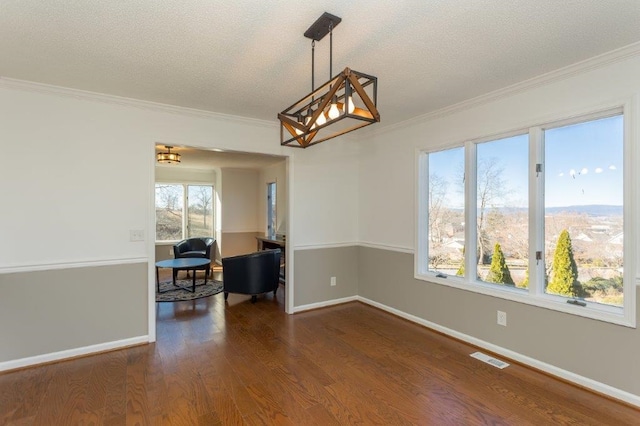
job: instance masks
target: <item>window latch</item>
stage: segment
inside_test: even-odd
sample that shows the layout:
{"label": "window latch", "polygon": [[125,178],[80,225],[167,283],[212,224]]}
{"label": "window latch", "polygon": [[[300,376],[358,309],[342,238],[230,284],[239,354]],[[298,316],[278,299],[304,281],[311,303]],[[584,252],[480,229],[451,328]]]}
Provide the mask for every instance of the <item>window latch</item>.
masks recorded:
{"label": "window latch", "polygon": [[537,162],[535,169],[536,173],[536,177],[539,177],[539,175],[542,171],[542,164],[538,163]]}
{"label": "window latch", "polygon": [[571,300],[567,300],[566,303],[578,306],[585,307],[587,306],[586,302],[574,299],[569,299]]}
{"label": "window latch", "polygon": [[535,254],[536,261],[536,265],[539,265],[539,261],[542,260],[542,252],[540,251],[536,251],[536,256]]}

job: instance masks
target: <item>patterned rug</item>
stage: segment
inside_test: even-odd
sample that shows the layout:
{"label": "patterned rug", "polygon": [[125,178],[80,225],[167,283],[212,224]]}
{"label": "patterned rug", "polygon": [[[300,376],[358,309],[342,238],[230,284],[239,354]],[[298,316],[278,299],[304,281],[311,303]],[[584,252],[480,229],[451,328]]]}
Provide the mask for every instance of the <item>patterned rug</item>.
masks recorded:
{"label": "patterned rug", "polygon": [[176,287],[174,287],[171,281],[160,283],[160,289],[161,293],[156,293],[156,302],[162,302],[185,301],[211,296],[220,293],[224,287],[222,281],[208,280],[206,286],[203,279],[199,278],[196,281],[196,286],[195,293],[191,293],[192,283],[192,278],[188,279],[176,279]]}

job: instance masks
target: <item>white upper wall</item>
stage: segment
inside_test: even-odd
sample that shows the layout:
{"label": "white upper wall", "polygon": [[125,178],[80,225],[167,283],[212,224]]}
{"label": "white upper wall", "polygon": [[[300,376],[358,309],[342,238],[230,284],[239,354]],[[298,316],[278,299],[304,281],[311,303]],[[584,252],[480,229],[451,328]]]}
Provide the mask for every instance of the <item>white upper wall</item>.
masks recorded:
{"label": "white upper wall", "polygon": [[[378,245],[410,250],[414,250],[415,222],[416,153],[418,149],[431,149],[460,144],[467,140],[496,135],[538,124],[564,116],[569,117],[633,99],[632,108],[628,116],[637,127],[640,121],[637,98],[640,89],[640,54],[566,74],[563,79],[539,84],[530,84],[528,88],[462,109],[420,121],[407,122],[361,143],[362,153],[359,172],[360,192],[359,241]],[[637,129],[631,136],[633,145],[639,144]]]}
{"label": "white upper wall", "polygon": [[255,170],[245,169],[222,169],[222,189],[221,193],[222,215],[222,232],[258,232],[258,195],[257,186],[259,173]]}
{"label": "white upper wall", "polygon": [[186,168],[180,165],[165,166],[155,166],[155,178],[156,182],[167,183],[183,183],[200,184],[215,185],[216,179],[216,171],[213,169],[209,170],[205,169],[196,169]]}
{"label": "white upper wall", "polygon": [[144,230],[147,240],[153,233],[154,147],[156,143],[292,156],[293,206],[296,236],[289,241],[310,245],[355,241],[357,233],[357,204],[355,200],[357,164],[340,141],[328,142],[305,151],[280,146],[276,124],[128,101],[122,99],[0,79],[0,141],[9,158],[0,168],[0,192],[4,197],[0,227],[0,272],[27,270],[36,266],[98,261],[147,258],[148,251],[146,242],[129,242],[130,230]]}
{"label": "white upper wall", "polygon": [[[303,247],[339,244],[355,244],[358,240],[358,166],[360,153],[357,142],[341,137],[297,152],[293,169],[295,187],[289,194],[289,202],[293,204],[293,211],[295,222],[291,235],[287,235],[287,241],[294,239],[296,247]],[[298,184],[304,181],[304,185]]]}

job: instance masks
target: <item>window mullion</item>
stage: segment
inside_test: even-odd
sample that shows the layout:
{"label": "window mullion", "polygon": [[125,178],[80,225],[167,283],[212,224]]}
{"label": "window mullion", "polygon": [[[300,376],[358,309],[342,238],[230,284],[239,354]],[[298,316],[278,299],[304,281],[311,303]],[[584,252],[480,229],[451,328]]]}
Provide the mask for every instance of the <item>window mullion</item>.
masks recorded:
{"label": "window mullion", "polygon": [[[529,129],[529,261],[529,294],[533,296],[537,296],[544,293],[545,272],[544,248],[544,231],[545,227],[544,218],[544,177],[545,173],[544,156],[544,133],[540,127],[534,127]],[[536,252],[541,252],[540,260],[537,260]],[[538,163],[541,167],[537,167]]]}
{"label": "window mullion", "polygon": [[476,144],[468,141],[465,145],[465,166],[464,170],[465,178],[464,184],[465,198],[465,279],[468,282],[475,282],[477,275],[477,197],[477,153]]}
{"label": "window mullion", "polygon": [[183,239],[189,238],[188,225],[188,216],[189,212],[188,207],[189,202],[188,199],[188,193],[189,193],[188,189],[189,185],[183,183],[183,216],[182,231]]}

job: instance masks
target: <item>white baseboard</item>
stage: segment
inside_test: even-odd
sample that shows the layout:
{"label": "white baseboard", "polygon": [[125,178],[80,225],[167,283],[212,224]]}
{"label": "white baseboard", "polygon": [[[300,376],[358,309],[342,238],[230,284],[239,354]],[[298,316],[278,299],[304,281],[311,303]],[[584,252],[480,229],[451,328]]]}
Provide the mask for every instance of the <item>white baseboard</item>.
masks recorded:
{"label": "white baseboard", "polygon": [[551,375],[576,384],[608,396],[625,402],[632,405],[640,407],[640,396],[619,389],[583,376],[576,374],[527,356],[482,340],[448,328],[388,306],[357,295],[356,300],[383,310],[397,316],[468,343],[487,350],[536,369]]}
{"label": "white baseboard", "polygon": [[108,351],[149,342],[149,336],[144,335],[125,339],[77,348],[14,360],[2,362],[0,362],[0,371],[4,371],[27,367],[35,365],[57,361],[96,353]]}
{"label": "white baseboard", "polygon": [[342,304],[350,302],[359,300],[359,296],[351,296],[348,297],[315,303],[304,305],[294,307],[293,313],[296,313],[319,308]]}

